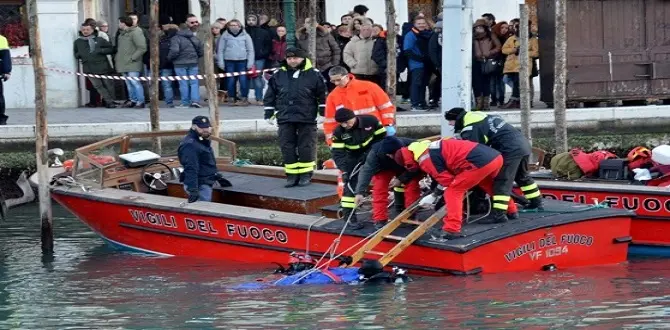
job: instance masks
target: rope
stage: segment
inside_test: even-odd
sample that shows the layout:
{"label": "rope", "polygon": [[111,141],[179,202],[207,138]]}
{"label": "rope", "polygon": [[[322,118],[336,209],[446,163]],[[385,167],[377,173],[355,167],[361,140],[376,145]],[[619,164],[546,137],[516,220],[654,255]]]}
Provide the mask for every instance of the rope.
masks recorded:
{"label": "rope", "polygon": [[542,210],[536,209],[524,209],[518,211],[521,213],[576,213],[588,211],[596,209],[601,209],[610,208],[606,201],[605,202],[597,203],[580,209],[574,210],[550,210],[546,209]]}

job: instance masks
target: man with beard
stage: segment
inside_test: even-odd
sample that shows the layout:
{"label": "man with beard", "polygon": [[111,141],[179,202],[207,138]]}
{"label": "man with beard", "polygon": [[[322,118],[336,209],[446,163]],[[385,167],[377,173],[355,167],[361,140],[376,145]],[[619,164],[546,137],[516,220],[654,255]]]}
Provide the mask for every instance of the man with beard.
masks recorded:
{"label": "man with beard", "polygon": [[298,48],[292,47],[286,50],[286,59],[281,65],[280,69],[270,78],[264,100],[265,118],[270,125],[279,124],[278,136],[283,158],[287,180],[286,187],[303,186],[310,184],[312,175],[316,166],[315,159],[315,154],[317,139],[317,114],[324,115],[326,92],[326,86],[320,72],[313,68],[311,60],[307,58],[307,52]]}
{"label": "man with beard", "polygon": [[[263,70],[267,61],[272,53],[272,34],[267,30],[259,26],[259,20],[258,16],[254,14],[247,15],[247,22],[246,31],[252,39],[255,58],[254,63],[255,70]],[[261,72],[256,72],[249,75],[251,86],[254,89],[256,104],[261,105],[263,104],[263,91],[265,87],[265,81]]]}
{"label": "man with beard", "polygon": [[222,175],[217,171],[216,161],[211,144],[210,138],[212,130],[209,118],[205,116],[196,116],[192,121],[192,128],[182,141],[178,149],[178,158],[184,170],[180,177],[180,182],[183,182],[184,188],[188,195],[188,202],[191,203],[198,201],[211,201],[214,182],[218,182],[222,187],[227,187],[231,186],[230,182],[222,177]]}

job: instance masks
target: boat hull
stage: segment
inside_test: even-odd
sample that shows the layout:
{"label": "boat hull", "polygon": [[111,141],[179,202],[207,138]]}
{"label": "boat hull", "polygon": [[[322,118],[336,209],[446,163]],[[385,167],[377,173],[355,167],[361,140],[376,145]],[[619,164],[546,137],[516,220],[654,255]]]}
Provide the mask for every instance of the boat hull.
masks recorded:
{"label": "boat hull", "polygon": [[[193,203],[210,209],[228,207],[242,209],[252,216],[230,216],[224,212],[217,214],[190,210],[193,206],[178,207],[182,199],[162,196],[163,201],[174,201],[174,207],[150,204],[136,193],[128,192],[129,197],[112,201],[101,198],[93,193],[69,192],[63,189],[54,189],[52,195],[56,201],[68,209],[108,242],[117,247],[168,256],[181,256],[258,263],[285,262],[288,252],[309,250],[316,258],[324,254],[338,236],[339,230],[324,230],[308,219],[319,220],[312,215],[300,224],[282,223],[262,214],[274,214],[278,220],[283,213],[209,203]],[[630,215],[620,213],[616,216],[590,219],[526,231],[489,242],[470,242],[464,239],[463,248],[453,244],[448,247],[435,243],[415,243],[399,255],[392,264],[410,269],[415,272],[433,274],[466,274],[537,270],[553,266],[563,268],[619,263],[626,260],[630,225]],[[338,254],[357,244],[363,238],[345,231],[336,250]],[[376,251],[389,251],[395,242],[383,241]],[[504,232],[510,227],[493,228]],[[303,215],[291,215],[295,217],[307,217]]]}
{"label": "boat hull", "polygon": [[550,180],[536,179],[544,198],[572,202],[585,203],[589,204],[607,202],[611,207],[633,211],[637,214],[631,221],[631,235],[632,239],[630,251],[631,255],[665,256],[670,258],[670,191],[663,188],[656,187],[634,186],[624,184],[577,182],[565,182]]}

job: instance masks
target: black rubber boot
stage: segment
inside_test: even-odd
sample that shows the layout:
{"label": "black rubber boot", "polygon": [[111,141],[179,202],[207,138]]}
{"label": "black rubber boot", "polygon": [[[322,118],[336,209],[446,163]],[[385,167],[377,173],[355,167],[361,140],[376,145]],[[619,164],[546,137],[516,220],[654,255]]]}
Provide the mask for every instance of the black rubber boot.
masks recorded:
{"label": "black rubber boot", "polygon": [[519,216],[518,212],[513,212],[515,213],[508,213],[507,216],[508,220],[515,220],[519,218]]}
{"label": "black rubber boot", "polygon": [[298,184],[299,176],[294,174],[288,174],[287,177],[287,181],[285,185],[286,188],[293,187],[297,185]]}
{"label": "black rubber boot", "polygon": [[7,125],[8,116],[4,115],[0,115],[0,125]]}
{"label": "black rubber boot", "polygon": [[476,222],[478,224],[490,224],[503,223],[508,221],[508,218],[505,211],[495,209],[491,211],[491,213],[486,217]]}
{"label": "black rubber boot", "polygon": [[543,211],[544,209],[542,198],[538,197],[529,200],[530,203],[524,208],[527,209],[536,209],[539,211]]}
{"label": "black rubber boot", "polygon": [[309,185],[311,182],[312,174],[310,173],[303,173],[305,174],[300,174],[299,179],[297,185],[302,187],[305,186]]}
{"label": "black rubber boot", "polygon": [[347,221],[349,221],[348,229],[349,228],[353,230],[358,230],[363,228],[364,224],[363,223],[358,221],[357,216],[354,210],[349,208],[344,208],[342,213],[343,215],[342,220]]}
{"label": "black rubber boot", "polygon": [[429,234],[433,240],[452,240],[465,237],[461,232],[451,232],[436,228],[432,228],[429,232]]}
{"label": "black rubber boot", "polygon": [[405,208],[404,203],[405,205],[404,194],[405,193],[394,191],[394,208],[397,213],[401,213]]}
{"label": "black rubber boot", "polygon": [[382,228],[388,224],[388,220],[384,220],[382,221],[378,221],[374,222],[374,226],[375,230],[378,230]]}

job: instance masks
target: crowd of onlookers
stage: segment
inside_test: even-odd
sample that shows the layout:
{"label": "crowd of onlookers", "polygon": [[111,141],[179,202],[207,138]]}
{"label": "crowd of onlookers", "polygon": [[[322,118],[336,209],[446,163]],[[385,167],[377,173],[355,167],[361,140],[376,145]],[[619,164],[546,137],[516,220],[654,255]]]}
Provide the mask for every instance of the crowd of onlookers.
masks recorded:
{"label": "crowd of onlookers", "polygon": [[[386,32],[384,27],[366,16],[369,9],[364,5],[357,5],[349,12],[341,16],[339,25],[323,22],[316,25],[316,50],[314,66],[323,74],[330,89],[334,88],[328,79],[328,70],[335,66],[344,66],[358,79],[371,81],[386,89],[387,54]],[[472,85],[476,109],[486,110],[493,106],[504,108],[519,108],[519,19],[496,22],[494,15],[486,13],[473,24],[473,48]],[[441,14],[429,18],[420,12],[412,12],[402,26],[396,24],[396,62],[398,81],[397,90],[403,104],[411,104],[411,111],[427,111],[438,108],[440,102],[443,22]],[[285,59],[287,44],[287,29],[281,22],[266,15],[248,14],[244,23],[239,20],[219,18],[210,27],[214,39],[213,56],[217,73],[229,73],[278,67]],[[150,76],[149,30],[138,25],[138,14],[131,13],[119,19],[119,29],[114,37],[108,35],[109,27],[106,22],[88,19],[82,24],[79,37],[74,44],[75,58],[82,60],[84,73],[107,74],[121,74],[128,77]],[[188,14],[184,24],[175,25],[170,17],[159,18],[160,32],[160,76],[187,76],[199,74],[203,49],[202,35],[198,35],[200,24],[196,16]],[[125,81],[125,101],[118,103],[118,87],[113,80],[89,78],[87,82],[92,95],[88,106],[125,107],[143,108],[146,103],[146,85],[138,81]],[[266,81],[270,73],[218,78],[219,99],[229,105],[252,105],[249,97],[253,89],[254,104],[261,105]],[[162,96],[168,107],[200,107],[199,80],[162,81]],[[309,51],[310,19],[304,19],[295,31],[296,46]],[[538,76],[537,60],[538,50],[537,36],[531,32],[529,46],[531,77]],[[512,96],[505,101],[505,84],[511,88]],[[178,85],[180,100],[175,101],[174,85]]]}

